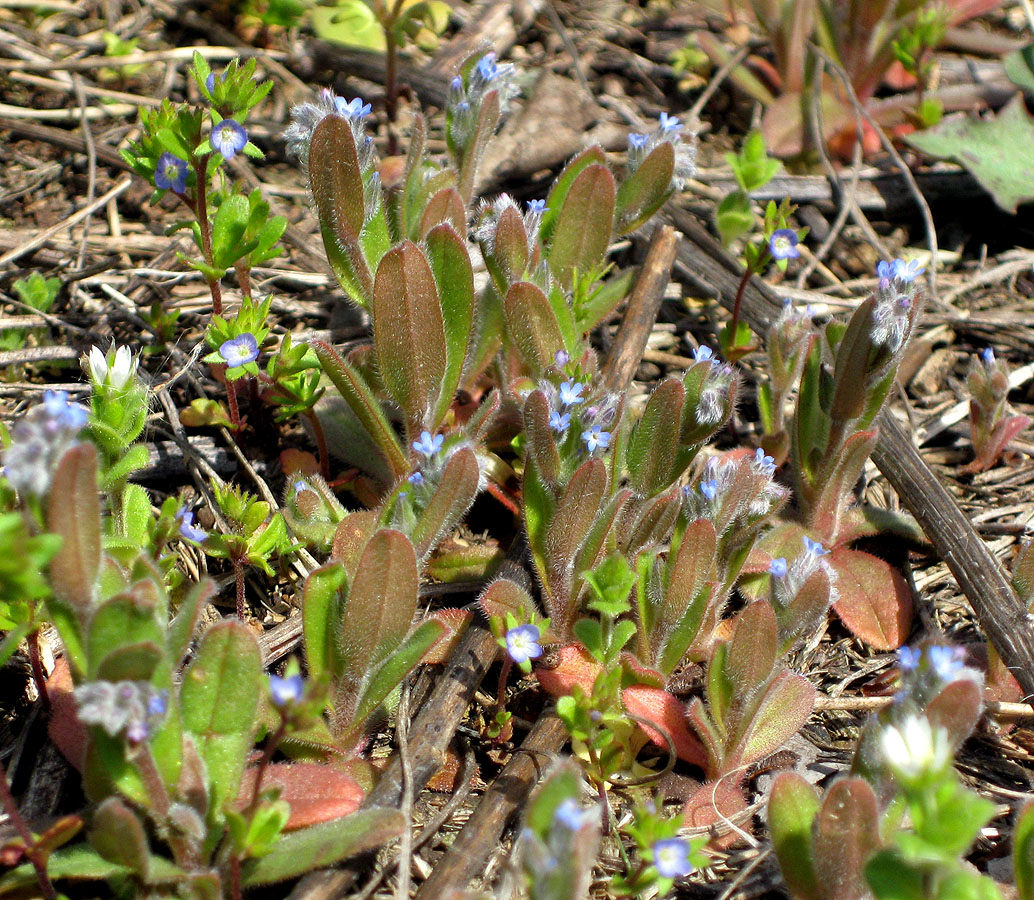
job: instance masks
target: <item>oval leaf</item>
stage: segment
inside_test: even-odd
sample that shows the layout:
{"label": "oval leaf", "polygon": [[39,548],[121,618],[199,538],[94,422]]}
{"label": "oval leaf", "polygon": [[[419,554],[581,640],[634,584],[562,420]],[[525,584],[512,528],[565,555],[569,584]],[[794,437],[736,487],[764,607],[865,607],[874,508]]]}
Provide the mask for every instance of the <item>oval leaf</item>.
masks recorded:
{"label": "oval leaf", "polygon": [[880,650],[895,650],[908,639],[913,613],[912,597],[904,578],[885,561],[864,552],[842,548],[835,548],[828,559],[837,574],[836,587],[839,596],[833,608],[851,632],[874,648]]}

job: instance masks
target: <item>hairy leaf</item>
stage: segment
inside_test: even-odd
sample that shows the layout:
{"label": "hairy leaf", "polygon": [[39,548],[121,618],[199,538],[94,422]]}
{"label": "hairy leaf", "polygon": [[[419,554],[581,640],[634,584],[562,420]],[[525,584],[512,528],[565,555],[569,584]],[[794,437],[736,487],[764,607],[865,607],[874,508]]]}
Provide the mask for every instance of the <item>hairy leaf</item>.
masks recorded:
{"label": "hairy leaf", "polygon": [[911,594],[902,575],[885,561],[864,552],[838,547],[831,553],[829,560],[837,575],[836,584],[838,595],[834,608],[838,616],[854,634],[876,649],[883,650],[894,650],[907,640],[911,625],[913,610]]}

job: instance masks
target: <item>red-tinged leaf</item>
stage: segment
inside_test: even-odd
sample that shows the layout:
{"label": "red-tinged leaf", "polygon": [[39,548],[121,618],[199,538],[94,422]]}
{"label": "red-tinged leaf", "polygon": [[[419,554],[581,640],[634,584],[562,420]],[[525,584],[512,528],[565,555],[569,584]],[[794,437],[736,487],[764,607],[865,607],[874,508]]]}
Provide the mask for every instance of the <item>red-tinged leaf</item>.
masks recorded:
{"label": "red-tinged leaf", "polygon": [[459,523],[475,499],[479,485],[479,468],[476,455],[470,447],[462,447],[450,456],[434,494],[421,514],[412,532],[412,540],[419,558],[424,559]]}
{"label": "red-tinged leaf", "polygon": [[309,151],[309,180],[328,258],[337,278],[352,299],[367,306],[372,299],[373,279],[359,246],[359,236],[364,222],[365,206],[362,178],[354,138],[349,124],[340,117],[332,115],[325,117],[314,130]]}
{"label": "red-tinged leaf", "polygon": [[[274,763],[266,767],[261,787],[263,791],[276,787],[280,789],[279,799],[287,802],[290,807],[290,816],[284,830],[291,831],[350,815],[359,809],[364,796],[363,790],[355,780],[336,768],[312,763]],[[245,770],[237,800],[238,809],[244,809],[250,803],[258,768],[254,767]]]}
{"label": "red-tinged leaf", "polygon": [[651,631],[651,640],[657,665],[666,674],[672,673],[691,649],[702,650],[711,637],[721,611],[715,592],[717,537],[713,525],[707,520],[701,519],[693,522],[688,526],[673,561],[669,561],[670,569],[659,620]]}
{"label": "red-tinged leaf", "polygon": [[819,889],[811,843],[812,823],[820,807],[818,792],[797,772],[783,772],[778,775],[773,783],[768,806],[768,828],[786,885],[795,900],[824,900]]}
{"label": "red-tinged leaf", "polygon": [[436,425],[435,414],[441,396],[447,364],[447,348],[442,311],[432,270],[422,250],[412,242],[405,242],[386,253],[378,267],[374,287],[373,313],[375,345],[380,376],[387,392],[403,409],[410,433],[416,434],[422,429],[432,430]]}
{"label": "red-tinged leaf", "polygon": [[464,203],[468,205],[472,197],[478,168],[485,150],[494,133],[499,122],[501,111],[500,98],[497,90],[492,90],[487,93],[482,100],[474,135],[468,145],[468,151],[463,158],[458,176],[457,189]]}
{"label": "red-tinged leaf", "polygon": [[842,543],[841,532],[848,523],[844,521],[848,507],[853,501],[852,491],[862,472],[865,464],[875,447],[878,437],[878,429],[853,433],[844,443],[840,456],[825,482],[808,515],[808,523],[811,529],[831,545]]}
{"label": "red-tinged leaf", "polygon": [[497,617],[503,620],[507,612],[520,616],[523,609],[525,615],[535,612],[535,602],[528,592],[514,581],[504,578],[500,578],[490,584],[478,599],[478,603],[487,618]]}
{"label": "red-tinged leaf", "polygon": [[689,723],[702,743],[707,757],[705,772],[708,778],[716,778],[722,770],[722,765],[724,754],[724,744],[720,732],[703,701],[700,697],[694,697],[689,703],[686,713]]}
{"label": "red-tinged leaf", "polygon": [[430,614],[430,618],[444,626],[445,634],[431,649],[424,657],[422,662],[429,665],[442,664],[448,661],[459,641],[473,617],[471,610],[449,608],[434,611]]}
{"label": "red-tinged leaf", "polygon": [[84,443],[71,448],[61,458],[55,472],[49,500],[47,522],[49,530],[62,538],[61,546],[50,562],[50,582],[56,598],[76,611],[82,620],[87,616],[95,596],[95,584],[100,566],[101,548],[100,510],[97,480],[97,453],[93,445]]}
{"label": "red-tinged leaf", "polygon": [[457,231],[447,223],[434,227],[427,236],[426,246],[428,259],[438,288],[446,345],[446,364],[438,406],[434,415],[435,424],[439,423],[453,400],[463,375],[468,349],[473,339],[474,309],[475,302],[473,272],[467,247]]}
{"label": "red-tinged leaf", "polygon": [[780,654],[785,653],[798,641],[806,639],[815,633],[820,623],[824,622],[832,599],[832,592],[830,576],[824,568],[818,568],[810,575],[787,606],[778,610],[777,617],[779,624]]}
{"label": "red-tinged leaf", "polygon": [[546,692],[555,698],[571,695],[574,685],[580,686],[587,694],[591,694],[594,682],[601,669],[600,664],[588,654],[580,644],[566,644],[558,650],[559,662],[552,668],[537,667],[533,672]]}
{"label": "red-tinged leaf", "polygon": [[554,231],[567,195],[576,178],[587,168],[592,165],[606,165],[606,158],[601,146],[592,145],[579,153],[569,162],[553,184],[548,196],[540,227],[540,237],[544,246],[549,247],[552,241]]}
{"label": "red-tinged leaf", "polygon": [[[622,536],[619,540],[623,541],[623,551],[629,558],[633,558],[643,550],[665,542],[668,538],[682,508],[681,489],[675,486],[666,493],[653,498],[638,509],[632,508],[635,516],[626,535]],[[626,515],[623,520],[633,518]]]}
{"label": "red-tinged leaf", "polygon": [[372,439],[395,478],[401,478],[409,472],[409,463],[396,435],[379,402],[359,372],[349,363],[338,355],[329,344],[315,340],[312,345],[324,372],[335,386],[352,412]]}
{"label": "red-tinged leaf", "polygon": [[[749,807],[743,793],[742,778],[729,776],[703,784],[691,795],[682,810],[683,826],[695,830],[714,829],[716,836],[712,837],[708,846],[714,849],[726,849],[740,842],[743,834],[751,832],[751,820],[742,815]],[[738,827],[733,829],[729,823],[735,823]]]}
{"label": "red-tinged leaf", "polygon": [[772,754],[797,733],[807,721],[814,707],[815,689],[804,677],[785,670],[772,680],[757,704],[749,721],[744,721],[741,731],[743,738],[736,741],[738,764],[745,765],[758,761]]}
{"label": "red-tinged leaf", "polygon": [[668,140],[658,144],[642,162],[633,174],[621,184],[616,196],[615,229],[620,234],[627,234],[638,228],[651,218],[663,205],[671,194],[675,160],[674,146]]}
{"label": "red-tinged leaf", "polygon": [[661,382],[651,395],[644,410],[630,437],[626,454],[626,459],[632,485],[637,491],[648,496],[652,496],[666,489],[680,474],[675,468],[679,447],[679,432],[685,391],[680,380],[672,378]]}
{"label": "red-tinged leaf", "polygon": [[1015,415],[1001,421],[991,434],[988,443],[982,447],[977,447],[977,458],[969,464],[963,467],[960,471],[966,473],[977,473],[985,471],[993,467],[1007,448],[1008,444],[1021,432],[1028,428],[1032,421],[1030,417],[1023,415]]}
{"label": "red-tinged leaf", "polygon": [[[662,731],[670,737],[678,758],[693,765],[706,768],[707,756],[701,743],[688,727],[685,704],[664,690],[646,685],[634,685],[622,690],[622,701],[627,711],[637,717],[636,721],[654,744],[667,749],[668,743]],[[657,727],[651,727],[649,723],[655,723]]]}
{"label": "red-tinged leaf", "polygon": [[105,860],[127,867],[146,882],[150,866],[150,854],[147,836],[137,814],[118,797],[109,797],[101,803],[93,813],[90,831],[90,843]]}
{"label": "red-tinged leaf", "polygon": [[374,534],[364,550],[341,617],[339,642],[345,681],[357,683],[398,648],[408,633],[417,608],[419,579],[415,552],[408,538],[399,531],[383,529]]}
{"label": "red-tinged leaf", "polygon": [[837,348],[832,398],[829,415],[835,421],[848,421],[860,417],[865,410],[868,397],[865,388],[873,342],[872,337],[876,302],[874,297],[869,297],[858,306],[852,315]]}
{"label": "red-tinged leaf", "polygon": [[943,727],[947,732],[956,751],[975,729],[981,714],[983,703],[983,693],[982,686],[977,680],[969,678],[960,678],[947,684],[937,696],[926,705],[925,713],[932,725]]}
{"label": "red-tinged leaf", "polygon": [[379,518],[376,510],[359,510],[347,514],[337,526],[332,546],[332,560],[343,565],[350,578],[355,578],[362,552],[378,527]]}
{"label": "red-tinged leaf", "polygon": [[498,286],[501,293],[511,284],[519,281],[524,277],[529,258],[528,237],[523,217],[516,206],[506,206],[500,215],[496,227],[495,238],[491,250],[491,262],[497,269],[501,280]]}
{"label": "red-tinged leaf", "polygon": [[449,583],[473,581],[486,582],[499,567],[505,555],[494,540],[486,543],[470,544],[452,539],[448,539],[441,544],[425,565],[425,573],[438,582]]}
{"label": "red-tinged leaf", "polygon": [[879,815],[876,798],[871,787],[863,778],[849,777],[834,782],[827,792],[813,825],[813,847],[814,857],[818,864],[816,873],[822,897],[826,900],[862,900],[871,896],[864,875],[866,861],[880,848],[879,827]]}
{"label": "red-tinged leaf", "polygon": [[601,511],[607,488],[607,475],[605,463],[597,457],[584,462],[575,472],[557,506],[555,516],[549,526],[546,538],[548,576],[555,591],[566,593],[577,573],[573,571],[573,564],[578,551]]}
{"label": "red-tinged leaf", "polygon": [[901,646],[908,638],[913,614],[912,598],[905,579],[886,562],[866,553],[840,547],[834,550],[828,558],[837,575],[836,586],[839,597],[834,605],[836,613],[852,633],[877,650],[892,650]]}
{"label": "red-tinged leaf", "polygon": [[47,683],[47,692],[50,702],[50,713],[48,721],[48,735],[63,756],[77,771],[82,772],[85,763],[88,734],[87,730],[78,717],[78,707],[73,694],[74,684],[68,661],[63,657],[58,657]]}
{"label": "red-tinged leaf", "polygon": [[736,618],[733,635],[723,667],[724,676],[732,685],[736,694],[744,695],[755,690],[767,681],[776,662],[778,651],[778,632],[775,614],[768,602],[760,601],[748,605]]}
{"label": "red-tinged leaf", "polygon": [[540,288],[529,282],[519,282],[512,285],[507,292],[504,301],[504,310],[507,330],[528,367],[536,374],[553,364],[556,352],[564,347],[563,336],[555,314],[546,296]]}
{"label": "red-tinged leaf", "polygon": [[423,214],[420,231],[421,238],[425,238],[435,226],[443,223],[448,224],[458,233],[463,233],[466,228],[466,210],[462,199],[458,191],[452,186],[439,191],[431,197]]}
{"label": "red-tinged leaf", "polygon": [[525,402],[523,414],[529,461],[533,461],[539,476],[545,484],[555,489],[560,475],[561,461],[555,438],[556,436],[549,423],[551,409],[543,391],[536,390],[529,394]]}
{"label": "red-tinged leaf", "polygon": [[579,174],[565,197],[552,239],[549,255],[550,269],[567,290],[572,286],[574,271],[586,273],[601,263],[610,244],[616,191],[614,178],[605,165],[592,164]]}

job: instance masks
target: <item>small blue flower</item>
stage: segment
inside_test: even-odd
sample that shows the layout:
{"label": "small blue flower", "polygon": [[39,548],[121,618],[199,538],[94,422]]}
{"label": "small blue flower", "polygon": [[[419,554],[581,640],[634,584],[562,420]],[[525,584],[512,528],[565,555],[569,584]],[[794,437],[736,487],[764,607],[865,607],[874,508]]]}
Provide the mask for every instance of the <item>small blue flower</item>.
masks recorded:
{"label": "small blue flower", "polygon": [[527,211],[532,214],[541,214],[547,211],[545,199],[533,199],[527,202]]}
{"label": "small blue flower", "polygon": [[935,645],[927,648],[927,658],[932,670],[942,681],[948,682],[953,681],[964,665],[956,648],[940,645]]}
{"label": "small blue flower", "polygon": [[630,149],[639,150],[645,148],[649,140],[649,134],[631,133],[628,137],[628,142]]}
{"label": "small blue flower", "polygon": [[782,260],[799,257],[798,240],[797,233],[791,229],[779,229],[772,234],[769,243],[770,253],[775,260]]}
{"label": "small blue flower", "polygon": [[670,116],[665,112],[661,112],[659,116],[659,128],[662,133],[667,134],[676,133],[680,131],[682,126],[680,120],[676,117]]}
{"label": "small blue flower", "polygon": [[554,354],[554,364],[556,368],[561,369],[567,365],[570,360],[570,356],[565,350],[561,349]]}
{"label": "small blue flower", "polygon": [[550,417],[549,423],[551,428],[559,434],[566,432],[570,425],[570,414],[566,413],[561,413],[557,411],[552,411]]}
{"label": "small blue flower", "polygon": [[269,685],[272,702],[278,708],[282,709],[300,701],[304,692],[304,682],[300,674],[295,674],[288,677],[281,677],[274,675],[269,675]]}
{"label": "small blue flower", "polygon": [[498,66],[496,62],[496,54],[493,52],[489,52],[478,61],[476,65],[476,72],[484,82],[488,83],[494,80],[498,75]]}
{"label": "small blue flower", "polygon": [[241,124],[232,119],[224,119],[213,128],[210,137],[211,146],[227,160],[231,159],[245,147],[248,141],[247,131]]}
{"label": "small blue flower", "polygon": [[154,181],[157,188],[165,190],[171,190],[175,193],[182,194],[185,190],[188,167],[186,162],[170,152],[165,152],[159,157],[154,176]]}
{"label": "small blue flower", "polygon": [[560,402],[565,406],[570,406],[584,402],[584,399],[581,394],[585,386],[582,382],[564,381],[560,387]]}
{"label": "small blue flower", "polygon": [[458,74],[451,79],[450,85],[450,89],[457,92],[463,89],[463,80]]}
{"label": "small blue flower", "polygon": [[578,831],[594,814],[595,810],[586,810],[573,798],[567,798],[555,809],[553,817],[554,821],[571,831]]}
{"label": "small blue flower", "polygon": [[226,341],[219,347],[219,353],[229,368],[236,368],[253,362],[259,357],[259,350],[255,336],[249,332],[244,332],[236,337]]}
{"label": "small blue flower", "polygon": [[770,575],[777,578],[782,578],[786,576],[788,568],[786,559],[782,557],[772,559],[768,570]]}
{"label": "small blue flower", "polygon": [[428,457],[432,456],[440,450],[444,440],[444,436],[440,434],[434,436],[426,430],[422,432],[419,440],[412,442],[412,446],[415,451]]}
{"label": "small blue flower", "polygon": [[208,533],[202,529],[194,526],[194,513],[182,506],[175,517],[179,523],[179,533],[181,537],[187,540],[200,543],[207,539]]}
{"label": "small blue flower", "polygon": [[713,350],[709,347],[705,345],[701,345],[693,349],[692,354],[693,358],[696,362],[700,362],[704,361],[713,362],[715,358]]}
{"label": "small blue flower", "polygon": [[995,363],[995,355],[993,349],[989,346],[983,349],[980,354],[982,361],[986,367],[991,368]]}
{"label": "small blue flower", "polygon": [[539,642],[541,635],[540,629],[536,625],[527,624],[510,629],[506,634],[505,639],[507,651],[513,661],[519,665],[523,664],[542,655],[542,648]]}
{"label": "small blue flower", "polygon": [[422,473],[418,471],[414,471],[407,479],[411,485],[418,486],[424,483],[424,477]]}
{"label": "small blue flower", "polygon": [[772,456],[765,454],[763,448],[757,448],[755,452],[754,463],[760,469],[763,474],[770,476],[774,473],[776,468],[774,459]]}
{"label": "small blue flower", "polygon": [[370,114],[372,108],[371,104],[363,102],[362,98],[358,97],[354,98],[350,101],[346,101],[340,97],[334,97],[334,105],[336,114],[342,117],[355,120],[361,120]]}
{"label": "small blue flower", "polygon": [[921,266],[917,260],[911,260],[907,262],[901,259],[894,259],[890,265],[893,277],[897,280],[904,283],[909,283],[913,281],[926,270]]}
{"label": "small blue flower", "polygon": [[820,542],[813,540],[804,535],[803,540],[804,550],[809,555],[818,558],[831,552],[823,546]]}
{"label": "small blue flower", "polygon": [[655,841],[652,847],[653,862],[658,872],[662,877],[672,879],[692,874],[693,868],[689,860],[689,846],[683,839],[676,838]]}
{"label": "small blue flower", "polygon": [[303,479],[299,479],[293,483],[293,488],[295,496],[305,491],[311,490],[310,485]]}
{"label": "small blue flower", "polygon": [[716,479],[702,481],[699,486],[700,493],[709,501],[713,501],[717,495],[719,486]]}
{"label": "small blue flower", "polygon": [[600,425],[594,425],[588,430],[583,432],[581,437],[585,442],[590,453],[595,451],[598,447],[605,450],[609,447],[611,436],[609,432],[603,431]]}
{"label": "small blue flower", "polygon": [[68,393],[64,391],[54,391],[49,389],[44,391],[43,404],[47,414],[53,422],[61,428],[77,432],[85,426],[88,420],[88,414],[85,408],[77,404],[70,403]]}
{"label": "small blue flower", "polygon": [[209,93],[210,94],[214,93],[215,81],[215,76],[214,72],[209,72],[205,80],[205,86]]}
{"label": "small blue flower", "polygon": [[921,655],[921,651],[917,648],[913,648],[906,646],[902,646],[897,651],[898,666],[902,671],[907,672],[916,670],[919,666]]}
{"label": "small blue flower", "polygon": [[893,269],[891,263],[885,260],[881,260],[877,265],[877,275],[881,283],[888,283],[894,277]]}

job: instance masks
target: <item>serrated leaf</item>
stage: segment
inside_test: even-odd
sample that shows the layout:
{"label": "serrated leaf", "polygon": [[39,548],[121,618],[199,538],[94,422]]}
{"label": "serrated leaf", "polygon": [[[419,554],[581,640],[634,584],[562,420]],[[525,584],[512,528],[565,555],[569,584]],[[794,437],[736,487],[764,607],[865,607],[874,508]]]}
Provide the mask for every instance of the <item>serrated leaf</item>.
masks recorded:
{"label": "serrated leaf", "polygon": [[913,611],[912,597],[907,584],[901,574],[884,561],[864,552],[839,547],[834,549],[828,558],[837,575],[836,584],[838,595],[834,610],[850,631],[877,650],[895,650],[908,639]]}
{"label": "serrated leaf", "polygon": [[432,271],[423,252],[417,245],[407,241],[388,252],[381,261],[376,274],[373,305],[374,337],[379,372],[387,392],[403,409],[411,434],[435,427],[434,412],[440,399],[447,362],[447,350],[442,311]]}
{"label": "serrated leaf", "polygon": [[207,767],[213,810],[219,810],[224,802],[236,796],[247,755],[254,741],[259,698],[265,688],[261,656],[256,638],[242,622],[224,621],[213,626],[202,639],[196,658],[184,675],[180,693],[183,726],[195,736],[198,750]]}
{"label": "serrated leaf", "polygon": [[580,173],[565,196],[552,238],[549,255],[550,269],[565,288],[571,289],[575,270],[583,273],[592,270],[601,263],[610,243],[616,193],[615,181],[609,170],[604,165],[592,164]]}
{"label": "serrated leaf", "polygon": [[999,207],[1007,212],[1015,214],[1020,203],[1034,200],[1034,122],[1026,111],[1022,94],[1018,94],[993,117],[982,119],[962,113],[945,117],[935,128],[906,136],[907,142],[921,151],[936,158],[950,158],[964,166],[992,196]]}
{"label": "serrated leaf", "polygon": [[556,352],[566,346],[555,312],[544,292],[532,282],[519,282],[510,286],[504,301],[504,307],[507,330],[525,362],[534,374],[538,374],[553,363]]}

